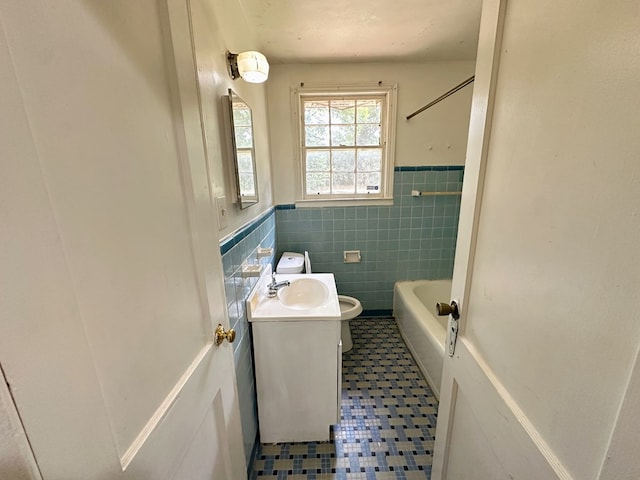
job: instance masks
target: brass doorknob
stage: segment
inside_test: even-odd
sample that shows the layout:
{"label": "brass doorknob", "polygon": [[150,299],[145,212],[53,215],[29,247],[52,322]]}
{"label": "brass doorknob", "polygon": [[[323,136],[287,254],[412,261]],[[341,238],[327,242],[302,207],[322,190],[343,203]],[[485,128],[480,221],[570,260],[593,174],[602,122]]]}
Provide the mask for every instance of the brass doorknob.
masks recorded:
{"label": "brass doorknob", "polygon": [[452,315],[453,318],[457,320],[460,317],[457,303],[455,301],[451,301],[451,304],[443,303],[437,303],[436,306],[437,314],[440,316],[445,316]]}
{"label": "brass doorknob", "polygon": [[226,333],[222,324],[218,324],[215,331],[214,336],[214,341],[216,345],[220,345],[225,339],[232,344],[236,337],[236,333],[234,329],[229,329]]}

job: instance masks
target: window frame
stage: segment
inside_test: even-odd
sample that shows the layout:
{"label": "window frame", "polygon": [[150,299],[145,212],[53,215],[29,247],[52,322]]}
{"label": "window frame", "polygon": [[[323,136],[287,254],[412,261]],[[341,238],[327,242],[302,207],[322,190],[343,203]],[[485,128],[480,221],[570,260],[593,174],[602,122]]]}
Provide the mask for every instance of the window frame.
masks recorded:
{"label": "window frame", "polygon": [[[397,84],[382,84],[381,82],[375,85],[367,85],[363,84],[348,86],[306,86],[302,84],[291,89],[292,98],[295,153],[295,161],[297,173],[296,204],[312,203],[315,207],[324,203],[329,205],[342,204],[346,205],[379,204],[391,204],[393,199],[393,180],[395,145],[397,98]],[[355,99],[366,99],[371,98],[382,99],[381,124],[381,137],[382,157],[380,193],[329,194],[306,194],[306,166],[305,155],[306,149],[304,135],[304,101],[328,99]]]}

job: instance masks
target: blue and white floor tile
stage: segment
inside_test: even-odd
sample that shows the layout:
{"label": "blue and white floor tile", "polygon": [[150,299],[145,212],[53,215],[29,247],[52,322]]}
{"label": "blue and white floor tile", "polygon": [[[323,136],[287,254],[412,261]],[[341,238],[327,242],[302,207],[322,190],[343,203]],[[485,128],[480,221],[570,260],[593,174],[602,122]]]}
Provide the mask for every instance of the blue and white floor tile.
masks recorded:
{"label": "blue and white floor tile", "polygon": [[255,459],[252,479],[303,480],[413,480],[430,478],[437,411],[437,401],[401,337],[394,319],[356,319],[351,321],[354,344],[353,349],[343,355],[342,415],[340,423],[333,428],[333,441],[287,444],[261,445]]}

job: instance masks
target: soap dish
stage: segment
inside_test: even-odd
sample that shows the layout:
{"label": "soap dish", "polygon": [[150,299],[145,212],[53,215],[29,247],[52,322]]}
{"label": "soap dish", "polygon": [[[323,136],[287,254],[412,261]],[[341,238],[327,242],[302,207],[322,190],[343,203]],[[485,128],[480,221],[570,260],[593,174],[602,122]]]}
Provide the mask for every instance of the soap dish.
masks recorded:
{"label": "soap dish", "polygon": [[259,277],[262,271],[263,267],[262,265],[248,265],[248,264],[242,266],[242,270],[241,274],[242,278],[257,277]]}

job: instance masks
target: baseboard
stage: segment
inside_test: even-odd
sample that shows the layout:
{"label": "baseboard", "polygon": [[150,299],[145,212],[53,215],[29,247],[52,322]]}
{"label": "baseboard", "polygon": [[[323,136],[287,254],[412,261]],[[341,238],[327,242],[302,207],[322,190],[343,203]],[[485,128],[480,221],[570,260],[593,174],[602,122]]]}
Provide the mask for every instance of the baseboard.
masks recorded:
{"label": "baseboard", "polygon": [[358,317],[358,318],[369,317],[391,317],[393,312],[392,309],[375,309],[373,310],[363,310],[363,311]]}

